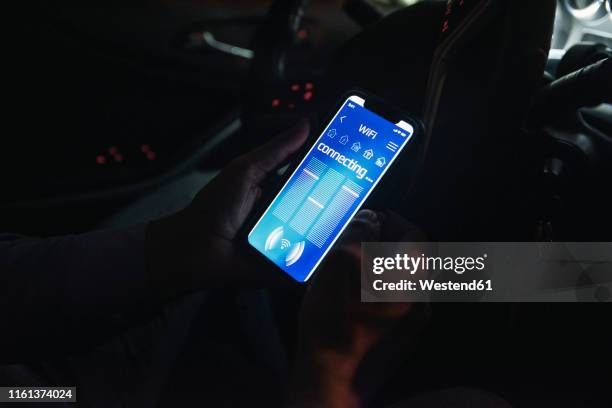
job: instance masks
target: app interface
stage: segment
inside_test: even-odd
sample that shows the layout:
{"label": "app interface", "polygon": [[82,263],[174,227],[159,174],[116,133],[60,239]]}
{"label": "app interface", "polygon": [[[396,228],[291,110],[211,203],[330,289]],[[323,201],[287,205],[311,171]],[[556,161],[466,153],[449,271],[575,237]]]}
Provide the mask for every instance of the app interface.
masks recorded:
{"label": "app interface", "polygon": [[306,281],[319,264],[386,171],[413,135],[413,127],[404,121],[393,123],[365,108],[362,97],[353,96],[347,99],[249,234],[248,242],[265,256],[298,281]]}

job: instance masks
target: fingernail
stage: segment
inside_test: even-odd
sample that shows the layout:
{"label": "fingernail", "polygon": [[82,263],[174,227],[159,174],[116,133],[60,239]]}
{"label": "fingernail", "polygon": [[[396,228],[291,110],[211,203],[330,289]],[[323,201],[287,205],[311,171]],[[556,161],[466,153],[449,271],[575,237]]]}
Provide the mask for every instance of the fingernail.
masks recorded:
{"label": "fingernail", "polygon": [[379,221],[378,216],[378,214],[374,211],[366,209],[360,211],[356,214],[355,219],[362,220],[375,223]]}
{"label": "fingernail", "polygon": [[259,186],[255,186],[254,189],[255,199],[258,200],[260,199],[262,195],[262,191],[260,187]]}

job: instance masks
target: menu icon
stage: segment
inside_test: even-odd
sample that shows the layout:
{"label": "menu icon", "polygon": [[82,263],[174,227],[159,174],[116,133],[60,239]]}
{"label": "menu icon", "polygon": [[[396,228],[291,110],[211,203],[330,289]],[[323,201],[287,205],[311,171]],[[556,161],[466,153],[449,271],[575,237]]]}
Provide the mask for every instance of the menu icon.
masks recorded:
{"label": "menu icon", "polygon": [[387,149],[393,152],[396,152],[399,147],[400,146],[395,143],[390,141],[390,142],[387,143],[386,146]]}

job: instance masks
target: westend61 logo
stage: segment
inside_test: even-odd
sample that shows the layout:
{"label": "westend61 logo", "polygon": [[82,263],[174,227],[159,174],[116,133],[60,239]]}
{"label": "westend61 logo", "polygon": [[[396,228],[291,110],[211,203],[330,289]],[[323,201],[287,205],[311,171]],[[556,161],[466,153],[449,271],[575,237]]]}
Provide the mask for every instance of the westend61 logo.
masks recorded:
{"label": "westend61 logo", "polygon": [[416,257],[405,254],[397,254],[393,257],[374,257],[372,263],[372,273],[379,275],[386,271],[395,270],[406,271],[413,275],[418,271],[452,271],[460,275],[467,271],[484,271],[487,254],[479,257],[454,257],[426,256],[422,254]]}

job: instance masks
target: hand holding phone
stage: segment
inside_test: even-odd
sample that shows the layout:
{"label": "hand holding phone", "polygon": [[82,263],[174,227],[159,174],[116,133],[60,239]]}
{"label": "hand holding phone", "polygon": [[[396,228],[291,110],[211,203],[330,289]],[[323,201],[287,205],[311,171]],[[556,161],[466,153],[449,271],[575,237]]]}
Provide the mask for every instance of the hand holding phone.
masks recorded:
{"label": "hand holding phone", "polygon": [[303,282],[309,279],[359,209],[413,137],[419,122],[398,112],[380,100],[360,92],[354,92],[342,100],[340,106],[294,169],[288,172],[289,176],[276,196],[257,221],[248,234],[248,242],[250,246],[297,281]]}
{"label": "hand holding phone", "polygon": [[308,121],[302,121],[295,126],[255,150],[236,158],[199,192],[188,207],[176,213],[149,223],[146,233],[145,260],[151,288],[159,297],[167,299],[200,289],[209,289],[219,286],[259,286],[284,282],[286,278],[273,270],[262,268],[258,273],[254,273],[251,257],[244,253],[237,244],[239,233],[261,194],[263,180],[291,157],[306,141],[309,131]]}

